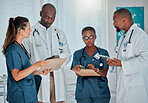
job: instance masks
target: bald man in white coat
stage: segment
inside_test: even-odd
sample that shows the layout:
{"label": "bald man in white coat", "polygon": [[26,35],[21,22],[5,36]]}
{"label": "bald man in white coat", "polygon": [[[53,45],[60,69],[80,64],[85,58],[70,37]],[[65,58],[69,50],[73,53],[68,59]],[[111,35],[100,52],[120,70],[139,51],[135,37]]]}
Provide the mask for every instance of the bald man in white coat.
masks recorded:
{"label": "bald man in white coat", "polygon": [[45,59],[54,55],[58,55],[61,58],[67,58],[66,62],[61,66],[61,68],[53,72],[53,73],[51,76],[50,74],[45,76],[41,74],[42,78],[41,84],[40,86],[38,96],[38,100],[43,102],[46,103],[64,103],[62,102],[66,100],[66,88],[65,79],[63,71],[63,69],[70,60],[71,56],[71,55],[67,41],[66,37],[63,31],[51,25],[54,22],[56,13],[55,7],[51,4],[48,3],[43,6],[41,12],[40,11],[41,21],[37,22],[32,28],[32,32],[29,39],[27,39],[24,41],[24,45],[31,55],[30,61],[32,64],[39,60],[45,60]]}
{"label": "bald man in white coat", "polygon": [[118,44],[117,51],[117,60],[115,57],[114,60],[108,59],[107,60],[108,65],[113,66],[117,66],[117,78],[118,76],[117,84],[116,99],[116,103],[148,103],[148,37],[147,33],[140,28],[135,24],[133,22],[131,14],[128,9],[120,9],[114,12],[113,20],[114,22],[113,24],[117,30],[117,31],[124,30],[125,32],[121,37]]}

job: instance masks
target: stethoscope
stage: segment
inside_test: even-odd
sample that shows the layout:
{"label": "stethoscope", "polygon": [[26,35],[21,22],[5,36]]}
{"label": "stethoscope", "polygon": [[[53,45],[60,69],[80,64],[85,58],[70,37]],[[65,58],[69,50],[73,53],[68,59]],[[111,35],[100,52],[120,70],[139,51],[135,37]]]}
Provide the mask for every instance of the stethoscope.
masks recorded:
{"label": "stethoscope", "polygon": [[[124,47],[125,47],[129,44],[131,44],[131,38],[133,34],[134,29],[132,29],[128,42],[124,43]],[[125,37],[124,33],[123,36],[123,38],[121,43],[119,47],[120,49],[121,47],[121,46]],[[119,43],[117,43],[114,49],[115,53],[117,53],[117,49],[116,51],[118,44]],[[125,52],[127,50],[122,50]],[[118,40],[118,42],[119,42],[119,41]],[[118,51],[119,51],[119,50],[118,49]]]}
{"label": "stethoscope", "polygon": [[[57,29],[53,29],[56,31],[57,39],[58,37],[59,46],[63,46],[63,44],[60,39],[59,35],[57,31]],[[33,32],[33,36],[35,36],[35,31],[39,36],[39,31],[35,28]]]}
{"label": "stethoscope", "polygon": [[22,48],[29,59],[31,58],[31,53],[30,55],[26,49],[23,44],[19,44],[17,41],[13,41],[20,46]]}
{"label": "stethoscope", "polygon": [[[86,57],[84,55],[84,51],[86,47],[84,47],[82,53],[82,55],[79,59],[79,65],[83,64],[81,62],[82,58],[84,58],[84,67],[86,67]],[[101,59],[101,57],[98,59],[100,59],[100,63],[99,64],[100,68],[98,69],[103,69],[104,64],[103,63]],[[97,50],[100,55],[100,52],[98,48],[96,47]],[[91,63],[95,60],[93,58]]]}
{"label": "stethoscope", "polygon": [[[119,42],[119,40],[114,49],[115,53],[117,53],[117,59],[119,57],[119,53],[118,52],[120,49],[122,44],[125,37],[124,33],[123,35],[122,33],[123,37],[122,40],[118,49],[118,51],[116,50]],[[128,42],[124,43],[124,47],[127,47],[128,44],[131,44],[131,38],[133,34],[134,29],[132,29]],[[111,72],[115,71],[114,70],[114,66],[112,66],[112,68]],[[126,49],[123,49],[123,52],[126,52]],[[116,71],[117,73],[117,68]]]}

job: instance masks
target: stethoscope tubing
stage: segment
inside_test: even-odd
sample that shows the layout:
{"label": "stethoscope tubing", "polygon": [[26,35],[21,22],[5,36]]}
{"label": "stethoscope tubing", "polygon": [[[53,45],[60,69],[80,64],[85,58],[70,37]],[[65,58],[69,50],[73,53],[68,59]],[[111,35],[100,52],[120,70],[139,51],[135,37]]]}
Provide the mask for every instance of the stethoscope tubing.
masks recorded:
{"label": "stethoscope tubing", "polygon": [[[81,62],[82,58],[84,58],[84,67],[86,67],[86,57],[84,55],[84,51],[86,47],[84,47],[82,53],[82,55],[79,59],[79,65],[83,64]],[[101,59],[101,56],[100,59],[100,63],[102,66],[99,65],[100,67],[101,70],[103,66],[103,63]],[[97,50],[100,55],[100,52],[96,46],[96,48]]]}
{"label": "stethoscope tubing", "polygon": [[[135,29],[132,29],[129,39],[127,43],[131,44],[129,43],[131,43],[131,38],[133,34],[134,30]],[[115,53],[117,53],[117,50],[116,49],[118,45],[118,43],[117,43],[114,49]],[[124,36],[123,39],[125,38]],[[118,42],[119,42],[119,41],[118,40]],[[121,44],[122,44],[122,43],[121,42]],[[120,44],[120,46],[121,46],[121,45]]]}

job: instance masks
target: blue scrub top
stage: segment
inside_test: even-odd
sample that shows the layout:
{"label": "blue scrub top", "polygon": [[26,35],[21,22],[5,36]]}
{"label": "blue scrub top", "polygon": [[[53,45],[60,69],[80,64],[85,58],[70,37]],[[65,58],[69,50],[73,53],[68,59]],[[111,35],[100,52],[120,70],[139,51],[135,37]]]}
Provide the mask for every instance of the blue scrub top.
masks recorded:
{"label": "blue scrub top", "polygon": [[37,95],[35,82],[34,78],[33,73],[32,73],[25,78],[21,79],[22,80],[16,81],[14,80],[12,74],[11,75],[11,70],[12,70],[16,68],[20,70],[23,70],[31,66],[30,61],[29,63],[29,59],[25,53],[22,47],[15,43],[12,43],[7,49],[5,54],[7,67],[8,78],[7,81],[7,101],[10,103],[36,103],[37,101]]}
{"label": "blue scrub top", "polygon": [[[94,98],[105,98],[110,99],[110,92],[108,86],[108,81],[106,77],[96,76],[79,76],[77,79],[75,98],[77,99]],[[98,50],[94,53],[92,57],[89,57],[89,56],[85,50],[84,51],[84,55],[86,58],[86,64],[85,68],[87,68],[87,65],[91,63],[92,64],[96,67],[94,68],[100,68],[99,63],[100,65],[100,59],[98,60],[94,58],[95,54],[99,51],[100,54],[103,55],[109,56],[108,52],[104,49],[98,48]],[[83,56],[82,58],[82,53],[84,48],[76,51],[75,52],[73,56],[73,60],[72,64],[71,69],[75,67],[76,65],[80,65],[84,66],[85,62],[85,60]],[[109,68],[108,64],[107,64],[105,59],[101,58],[102,61],[104,65],[103,68]],[[80,62],[80,57],[81,59],[81,65]],[[92,63],[93,58],[94,60]]]}

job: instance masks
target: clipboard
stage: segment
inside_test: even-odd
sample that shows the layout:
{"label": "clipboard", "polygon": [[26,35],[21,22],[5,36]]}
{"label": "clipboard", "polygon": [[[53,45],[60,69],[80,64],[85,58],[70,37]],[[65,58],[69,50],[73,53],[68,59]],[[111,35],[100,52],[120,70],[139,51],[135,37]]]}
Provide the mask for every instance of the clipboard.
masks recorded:
{"label": "clipboard", "polygon": [[58,70],[61,66],[67,59],[68,58],[56,58],[54,59],[50,59],[50,62],[45,66],[40,68],[39,71],[43,71],[45,69],[51,69],[52,67],[52,70],[50,71]]}
{"label": "clipboard", "polygon": [[81,76],[100,76],[100,74],[99,74],[93,70],[91,69],[82,69],[79,71],[73,71],[76,73],[80,75]]}

